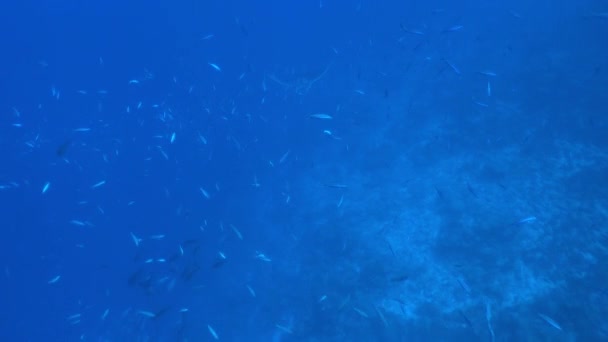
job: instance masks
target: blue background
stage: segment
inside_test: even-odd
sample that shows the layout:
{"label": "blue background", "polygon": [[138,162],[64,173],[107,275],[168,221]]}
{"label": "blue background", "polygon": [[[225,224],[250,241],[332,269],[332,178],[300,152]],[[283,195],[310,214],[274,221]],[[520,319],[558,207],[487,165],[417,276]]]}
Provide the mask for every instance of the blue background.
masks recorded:
{"label": "blue background", "polygon": [[[214,341],[210,326],[223,341],[479,341],[502,340],[600,341],[607,339],[608,175],[608,5],[602,1],[533,1],[386,2],[292,1],[100,1],[21,2],[3,5],[0,14],[0,149],[1,304],[0,341]],[[321,113],[333,117],[326,120],[310,116]]]}

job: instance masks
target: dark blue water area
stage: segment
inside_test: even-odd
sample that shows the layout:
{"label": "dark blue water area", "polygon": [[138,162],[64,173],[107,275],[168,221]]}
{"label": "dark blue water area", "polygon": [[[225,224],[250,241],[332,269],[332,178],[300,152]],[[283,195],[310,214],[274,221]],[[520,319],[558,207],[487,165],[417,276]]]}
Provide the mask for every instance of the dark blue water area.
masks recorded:
{"label": "dark blue water area", "polygon": [[470,1],[390,2],[312,0],[308,1],[78,1],[38,2],[29,0],[3,5],[0,14],[0,152],[0,225],[2,232],[0,251],[0,341],[608,341],[608,220],[608,4],[604,1]]}

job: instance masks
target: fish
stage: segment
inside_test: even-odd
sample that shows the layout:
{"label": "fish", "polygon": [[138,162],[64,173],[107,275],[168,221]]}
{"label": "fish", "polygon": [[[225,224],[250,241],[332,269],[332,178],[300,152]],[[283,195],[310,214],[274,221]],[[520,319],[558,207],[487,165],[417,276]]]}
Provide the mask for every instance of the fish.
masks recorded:
{"label": "fish", "polygon": [[473,197],[478,198],[479,198],[476,193],[468,181],[467,184],[467,189],[471,194]]}
{"label": "fish", "polygon": [[328,130],[324,130],[323,133],[332,138],[336,140],[341,140],[341,138],[336,136],[331,132],[333,131]]}
{"label": "fish", "polygon": [[473,325],[471,321],[467,316],[462,310],[458,310],[459,314],[462,316],[466,323],[469,328],[473,328]]}
{"label": "fish", "polygon": [[171,308],[171,306],[166,306],[159,310],[155,313],[155,317],[153,318],[158,318],[166,314]]}
{"label": "fish", "polygon": [[454,64],[449,61],[445,59],[442,60],[457,74],[460,75],[461,73],[461,72]]}
{"label": "fish", "polygon": [[405,281],[409,279],[409,274],[407,274],[403,273],[405,274],[401,274],[391,277],[390,280],[392,282],[401,282]]}
{"label": "fish", "polygon": [[71,220],[70,223],[74,225],[81,226],[86,226],[87,224],[86,222],[79,220],[73,219],[75,220]]}
{"label": "fish", "polygon": [[92,189],[99,187],[105,184],[106,182],[107,181],[104,180],[100,181],[91,186]]}
{"label": "fish", "polygon": [[207,325],[209,331],[212,336],[215,340],[219,340],[219,336],[215,330],[209,325]]}
{"label": "fish", "polygon": [[74,314],[67,317],[66,320],[70,321],[79,320],[81,318],[81,314],[79,313],[75,314]]}
{"label": "fish", "polygon": [[50,186],[50,182],[46,182],[48,183],[45,183],[42,189],[42,194],[46,193],[49,190]]}
{"label": "fish", "polygon": [[229,225],[230,227],[240,240],[243,240],[243,237],[241,233],[234,225],[231,224]]}
{"label": "fish", "polygon": [[478,71],[479,74],[490,77],[496,77],[497,75],[496,73],[492,71],[482,70],[483,71]]}
{"label": "fish", "polygon": [[318,113],[316,114],[312,114],[308,117],[312,118],[324,120],[329,120],[333,119],[333,117],[327,114],[322,113]]}
{"label": "fish", "polygon": [[401,27],[404,32],[416,35],[424,35],[425,33],[423,31],[415,29],[412,29],[406,28],[402,26],[403,27]]}
{"label": "fish", "polygon": [[540,313],[537,314],[546,322],[550,325],[559,330],[562,331],[562,329],[560,325],[554,320],[550,317]]}
{"label": "fish", "polygon": [[142,240],[143,239],[139,238],[132,233],[131,231],[130,234],[134,243],[136,246],[137,247],[138,247],[140,243]]}
{"label": "fish", "polygon": [[467,294],[469,294],[471,293],[471,289],[462,277],[458,277],[457,280],[460,285]]}
{"label": "fish", "polygon": [[492,316],[490,303],[488,302],[486,302],[486,318],[489,332],[490,332],[492,342],[493,341],[495,341],[495,334],[492,326],[491,323]]}
{"label": "fish", "polygon": [[198,133],[199,141],[205,145],[209,142],[207,140],[200,132],[196,132]]}
{"label": "fish", "polygon": [[258,182],[257,176],[254,175],[254,179],[252,184],[250,185],[256,188],[258,188],[262,185]]}
{"label": "fish", "polygon": [[355,307],[353,307],[353,310],[359,314],[361,316],[365,318],[369,318],[369,315],[365,312],[362,310]]}
{"label": "fish", "polygon": [[344,196],[342,194],[337,204],[337,206],[339,209],[342,205],[344,200]]}
{"label": "fish", "polygon": [[375,307],[374,307],[379,316],[383,322],[384,326],[387,327],[388,327],[388,323],[386,319],[380,310],[376,305]]}
{"label": "fish", "polygon": [[445,33],[450,32],[454,32],[462,30],[465,27],[462,25],[454,25],[442,31],[443,32]]}
{"label": "fish", "polygon": [[227,259],[227,258],[224,253],[220,252],[218,252],[219,258],[217,258],[215,262],[212,264],[212,268],[216,269],[222,266],[226,263]]}
{"label": "fish", "polygon": [[330,183],[328,184],[323,184],[327,187],[340,189],[344,189],[348,188],[348,186],[344,184],[334,183]]}
{"label": "fish", "polygon": [[256,255],[255,257],[260,260],[267,262],[271,262],[272,260],[265,255],[265,254],[258,251],[256,251]]}
{"label": "fish", "polygon": [[279,164],[281,164],[285,162],[290,153],[290,150],[289,150],[283,154],[279,161]]}
{"label": "fish", "polygon": [[214,69],[219,72],[221,72],[221,69],[217,64],[213,63],[208,63],[208,65],[212,67]]}
{"label": "fish", "polygon": [[434,186],[434,188],[436,192],[438,198],[443,200],[444,198],[443,192],[436,186]]}
{"label": "fish", "polygon": [[288,334],[293,334],[293,331],[289,328],[279,324],[275,324],[275,327],[280,330]]}
{"label": "fish", "polygon": [[189,265],[183,270],[181,274],[181,278],[186,281],[190,281],[201,269],[201,267],[197,264],[193,264],[195,265]]}
{"label": "fish", "polygon": [[400,23],[400,28],[405,32],[418,35],[424,35],[424,32],[420,31],[422,30],[412,29],[407,27],[402,24],[404,23]]}
{"label": "fish", "polygon": [[47,282],[49,284],[54,284],[58,282],[62,276],[58,275],[54,277]]}
{"label": "fish", "polygon": [[78,324],[81,322],[81,314],[79,313],[71,315],[67,317],[66,318],[67,322],[73,325]]}
{"label": "fish", "polygon": [[72,141],[68,140],[66,141],[57,147],[56,151],[56,155],[59,157],[63,157],[66,153],[71,144],[71,142]]}
{"label": "fish", "polygon": [[156,314],[152,312],[143,310],[140,310],[136,312],[139,313],[137,314],[150,318],[155,318],[156,316]]}
{"label": "fish", "polygon": [[205,198],[210,199],[210,195],[204,188],[200,187],[199,189]]}
{"label": "fish", "polygon": [[254,290],[251,286],[247,285],[246,286],[247,288],[252,297],[256,297],[256,294]]}
{"label": "fish", "polygon": [[530,217],[525,218],[518,221],[514,224],[522,224],[531,223],[537,220],[538,219],[534,216],[530,216]]}

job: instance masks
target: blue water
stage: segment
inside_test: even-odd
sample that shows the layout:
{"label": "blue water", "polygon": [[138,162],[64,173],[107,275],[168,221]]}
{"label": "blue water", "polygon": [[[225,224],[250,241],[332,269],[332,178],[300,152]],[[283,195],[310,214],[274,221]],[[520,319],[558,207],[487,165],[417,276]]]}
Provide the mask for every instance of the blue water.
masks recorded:
{"label": "blue water", "polygon": [[318,1],[78,1],[36,2],[27,0],[4,5],[0,14],[0,152],[0,229],[0,341],[608,341],[608,38],[608,4],[604,1],[436,1],[424,2]]}

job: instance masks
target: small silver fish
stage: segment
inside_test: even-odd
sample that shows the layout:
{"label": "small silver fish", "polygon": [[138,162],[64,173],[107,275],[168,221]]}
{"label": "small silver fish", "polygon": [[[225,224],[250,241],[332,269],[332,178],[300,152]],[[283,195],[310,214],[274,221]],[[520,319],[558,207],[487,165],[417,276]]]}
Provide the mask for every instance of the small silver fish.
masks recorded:
{"label": "small silver fish", "polygon": [[443,32],[453,32],[458,31],[464,28],[464,26],[462,25],[456,25],[451,27],[450,27],[444,30]]}
{"label": "small silver fish", "polygon": [[217,71],[221,72],[221,69],[217,64],[213,63],[208,63],[209,67],[210,66]]}
{"label": "small silver fish", "polygon": [[313,118],[324,120],[328,120],[333,119],[333,117],[327,114],[322,113],[318,113],[316,114],[312,114],[308,117]]}
{"label": "small silver fish", "polygon": [[219,340],[219,337],[215,330],[209,325],[207,325],[209,332],[215,340]]}
{"label": "small silver fish", "polygon": [[532,216],[522,219],[516,223],[521,224],[530,223],[535,221],[538,219],[534,216]]}
{"label": "small silver fish", "polygon": [[61,277],[62,276],[58,275],[54,277],[47,282],[49,284],[54,284],[58,282]]}
{"label": "small silver fish", "polygon": [[552,318],[540,313],[537,314],[546,322],[550,325],[559,330],[562,331],[562,329],[560,325],[554,320]]}

